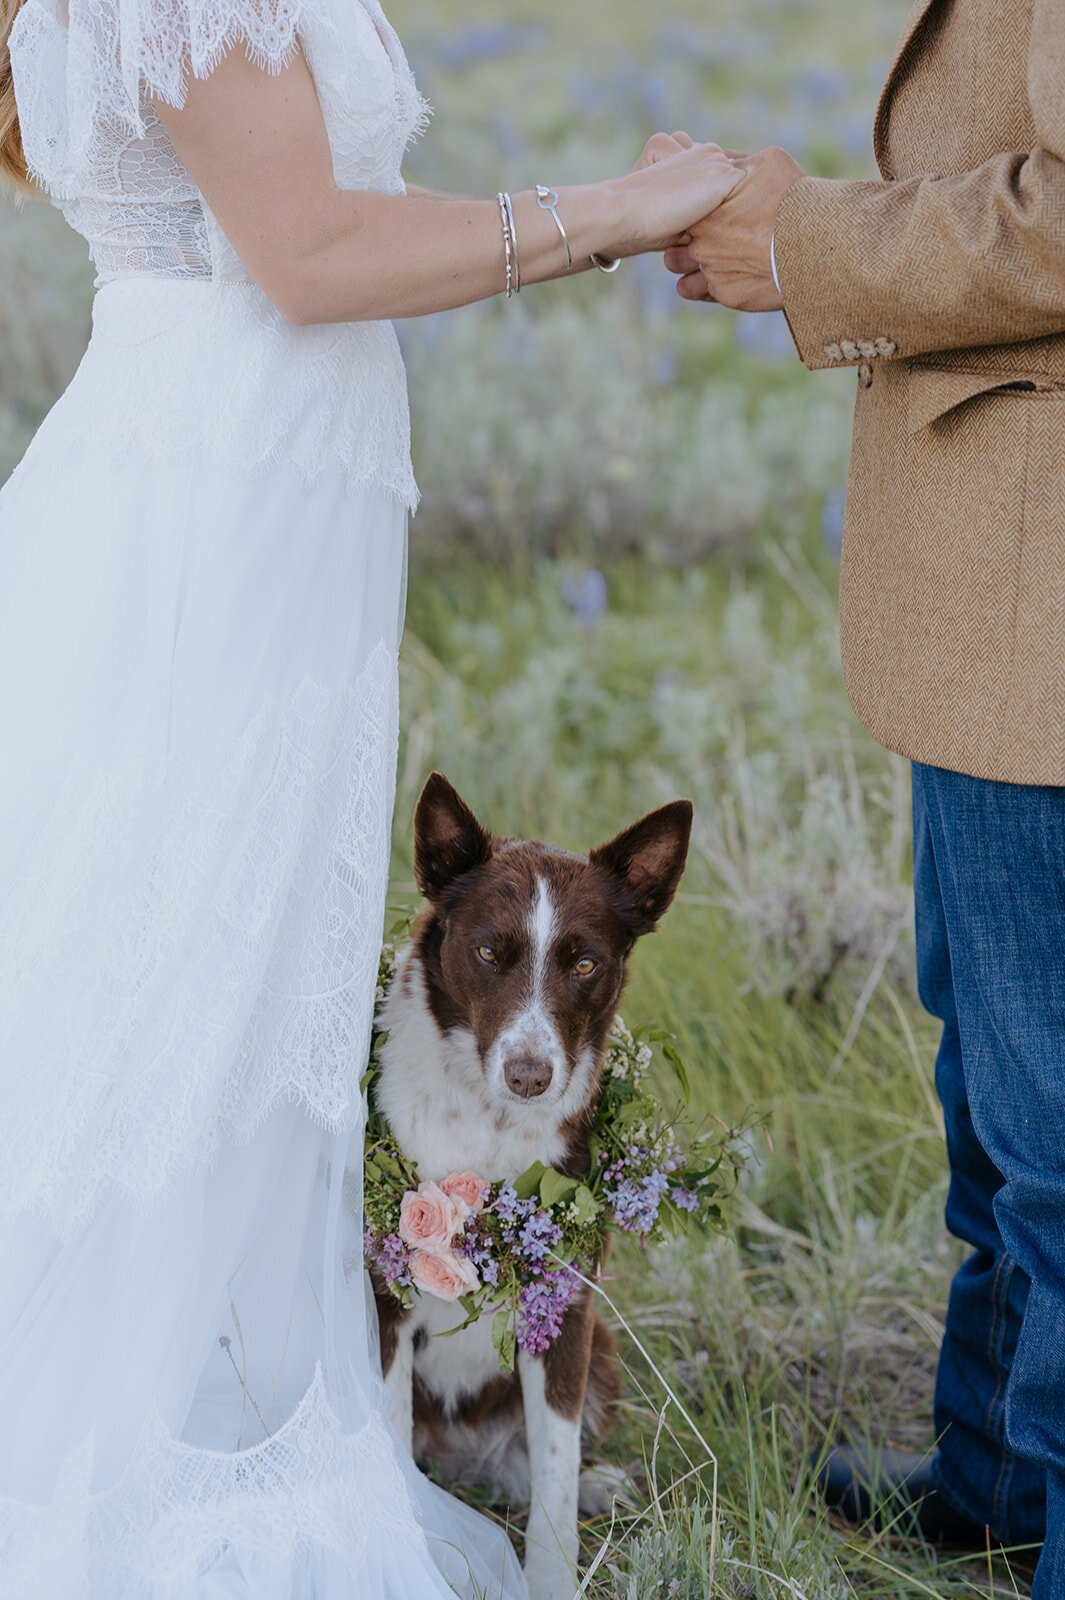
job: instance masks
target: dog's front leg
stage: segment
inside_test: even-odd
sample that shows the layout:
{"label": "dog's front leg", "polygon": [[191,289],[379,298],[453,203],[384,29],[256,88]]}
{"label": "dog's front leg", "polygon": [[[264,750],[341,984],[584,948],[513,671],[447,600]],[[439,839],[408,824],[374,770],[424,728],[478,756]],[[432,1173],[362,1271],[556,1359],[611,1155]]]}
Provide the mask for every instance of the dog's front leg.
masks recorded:
{"label": "dog's front leg", "polygon": [[382,1369],[385,1381],[396,1402],[391,1422],[408,1450],[413,1454],[414,1317],[408,1313],[395,1316],[386,1325],[383,1316],[381,1320]]}
{"label": "dog's front leg", "polygon": [[581,1410],[571,1417],[555,1409],[548,1399],[547,1369],[542,1358],[519,1353],[518,1369],[521,1382],[530,1470],[531,1498],[526,1537],[525,1571],[532,1600],[573,1600],[577,1587],[578,1536],[577,1531],[578,1490],[581,1456]]}

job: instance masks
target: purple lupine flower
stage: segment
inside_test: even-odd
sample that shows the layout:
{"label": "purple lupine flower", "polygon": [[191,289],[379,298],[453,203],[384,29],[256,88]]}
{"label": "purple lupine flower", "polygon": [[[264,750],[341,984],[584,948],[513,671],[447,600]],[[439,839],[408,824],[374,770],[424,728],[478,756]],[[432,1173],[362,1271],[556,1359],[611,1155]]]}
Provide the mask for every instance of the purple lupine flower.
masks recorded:
{"label": "purple lupine flower", "polygon": [[700,1205],[700,1201],[698,1195],[679,1185],[671,1185],[669,1192],[670,1198],[678,1209],[692,1213],[698,1212]]}
{"label": "purple lupine flower", "polygon": [[538,1263],[543,1261],[551,1249],[562,1240],[562,1230],[544,1210],[539,1209],[527,1218],[520,1230],[518,1237],[520,1252],[529,1263]]}
{"label": "purple lupine flower", "polygon": [[579,1287],[579,1278],[567,1268],[562,1268],[526,1285],[520,1292],[517,1331],[517,1342],[520,1348],[530,1354],[543,1354],[560,1333],[565,1310]]}

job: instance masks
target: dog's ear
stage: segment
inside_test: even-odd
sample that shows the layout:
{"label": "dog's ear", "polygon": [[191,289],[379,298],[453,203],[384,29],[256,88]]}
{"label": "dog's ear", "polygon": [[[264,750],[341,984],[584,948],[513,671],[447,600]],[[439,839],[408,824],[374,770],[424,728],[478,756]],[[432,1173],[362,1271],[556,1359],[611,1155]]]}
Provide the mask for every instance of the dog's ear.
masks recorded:
{"label": "dog's ear", "polygon": [[673,900],[686,864],[693,817],[693,807],[689,801],[675,801],[647,815],[606,843],[592,850],[588,858],[592,865],[609,873],[622,887],[626,913],[637,936],[652,931]]}
{"label": "dog's ear", "polygon": [[492,854],[492,838],[478,821],[454,788],[442,774],[435,772],[428,778],[415,809],[414,822],[414,866],[418,891],[434,902],[460,876],[489,860]]}

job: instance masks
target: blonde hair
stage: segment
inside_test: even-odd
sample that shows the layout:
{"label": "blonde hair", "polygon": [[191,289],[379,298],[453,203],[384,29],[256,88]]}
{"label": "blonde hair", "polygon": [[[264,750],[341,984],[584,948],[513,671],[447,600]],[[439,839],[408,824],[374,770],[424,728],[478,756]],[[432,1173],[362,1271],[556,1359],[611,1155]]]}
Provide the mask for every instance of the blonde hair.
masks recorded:
{"label": "blonde hair", "polygon": [[11,30],[23,0],[0,0],[0,174],[24,192],[41,193],[29,175],[24,154],[16,104],[8,44]]}

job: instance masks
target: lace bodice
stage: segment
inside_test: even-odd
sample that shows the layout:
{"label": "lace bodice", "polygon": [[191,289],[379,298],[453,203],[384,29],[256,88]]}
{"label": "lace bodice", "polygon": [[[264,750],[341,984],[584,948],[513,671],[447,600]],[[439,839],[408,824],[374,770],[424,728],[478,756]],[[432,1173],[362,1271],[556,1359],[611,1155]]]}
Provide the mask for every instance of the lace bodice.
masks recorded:
{"label": "lace bodice", "polygon": [[26,0],[12,31],[10,48],[24,145],[31,169],[75,229],[87,239],[101,282],[132,274],[166,278],[245,279],[247,275],[171,144],[153,108],[152,94],[178,106],[184,99],[184,71],[205,77],[228,47],[243,39],[261,66],[277,71],[301,45],[316,82],[339,187],[401,194],[401,156],[426,112],[399,41],[375,0],[45,0]]}
{"label": "lace bodice", "polygon": [[154,110],[152,94],[177,105],[184,98],[184,70],[205,77],[228,47],[243,39],[262,66],[276,71],[301,47],[315,80],[339,187],[402,195],[401,158],[428,114],[397,38],[376,0],[26,0],[12,30],[10,49],[25,150],[31,169],[74,228],[87,239],[99,276],[91,342],[75,378],[35,437],[24,463],[58,471],[72,447],[85,447],[114,459],[213,458],[251,476],[284,461],[309,484],[338,468],[353,491],[374,482],[411,507],[415,504],[405,370],[393,328],[382,321],[300,327],[289,326],[250,278],[169,140]]}

